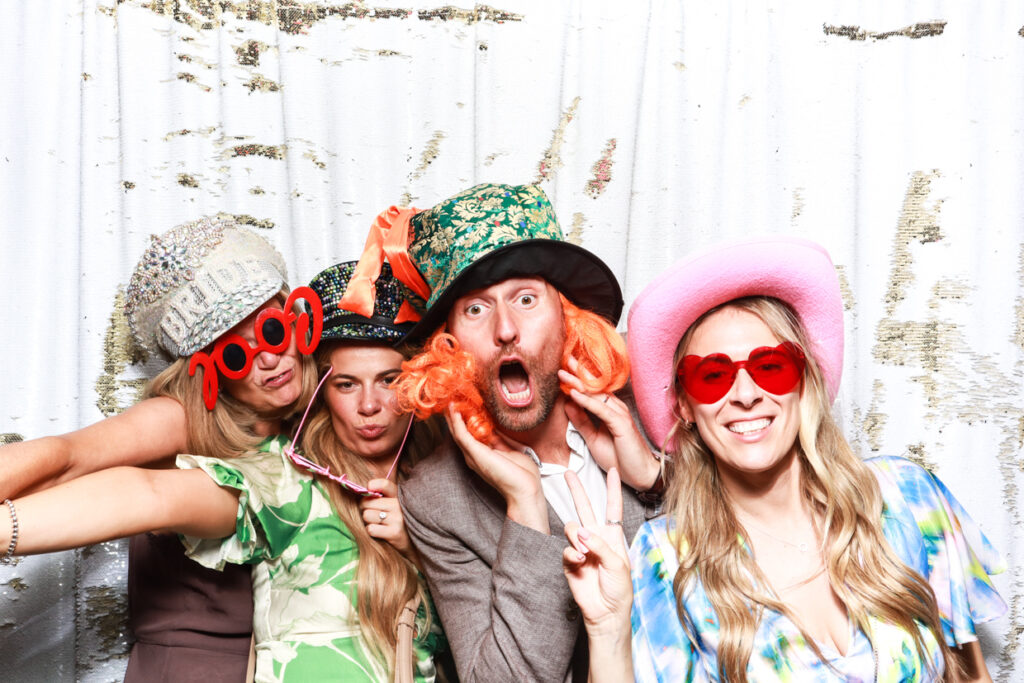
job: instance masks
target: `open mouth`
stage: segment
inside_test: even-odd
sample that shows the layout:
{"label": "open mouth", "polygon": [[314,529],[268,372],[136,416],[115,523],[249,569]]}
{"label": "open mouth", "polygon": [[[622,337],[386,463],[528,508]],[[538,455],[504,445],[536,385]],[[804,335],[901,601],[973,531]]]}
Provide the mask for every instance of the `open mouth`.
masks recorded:
{"label": "open mouth", "polygon": [[727,427],[731,432],[742,435],[751,434],[766,429],[772,423],[772,419],[767,417],[754,420],[740,421],[730,423]]}
{"label": "open mouth", "polygon": [[508,405],[518,407],[529,405],[532,400],[533,393],[529,375],[522,363],[517,360],[510,360],[502,363],[499,368],[498,375],[498,380],[503,398]]}

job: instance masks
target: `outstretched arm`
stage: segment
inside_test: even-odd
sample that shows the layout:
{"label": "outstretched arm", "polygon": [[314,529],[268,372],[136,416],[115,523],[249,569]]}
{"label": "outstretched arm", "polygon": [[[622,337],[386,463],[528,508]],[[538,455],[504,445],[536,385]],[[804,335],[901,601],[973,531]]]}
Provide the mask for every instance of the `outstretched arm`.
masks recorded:
{"label": "outstretched arm", "polygon": [[170,467],[176,454],[187,450],[187,428],[184,408],[176,401],[166,396],[144,400],[118,415],[61,436],[46,437],[0,447],[0,500],[47,488],[91,472],[119,465],[145,465],[163,462]]}
{"label": "outstretched arm", "polygon": [[[205,472],[197,470],[152,470],[118,467],[87,475],[14,501],[19,526],[16,555],[33,554],[70,549],[148,531],[173,531],[203,538],[228,537],[235,529],[238,491],[220,488]],[[0,550],[6,549],[10,542],[12,527],[7,508],[0,509]]]}

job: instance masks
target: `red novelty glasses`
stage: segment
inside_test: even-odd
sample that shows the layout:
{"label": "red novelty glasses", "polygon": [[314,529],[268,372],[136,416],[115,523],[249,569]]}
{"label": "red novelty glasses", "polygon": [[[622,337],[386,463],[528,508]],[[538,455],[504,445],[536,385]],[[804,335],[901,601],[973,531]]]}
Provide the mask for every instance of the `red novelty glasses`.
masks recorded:
{"label": "red novelty glasses", "polygon": [[[212,410],[215,406],[218,393],[218,372],[230,379],[240,379],[249,374],[256,356],[262,352],[281,354],[290,346],[293,330],[296,337],[296,347],[299,352],[308,355],[314,351],[320,340],[323,324],[322,304],[316,292],[310,288],[303,286],[292,291],[282,310],[270,306],[257,315],[254,325],[255,346],[251,346],[247,340],[236,333],[230,332],[223,335],[215,342],[211,353],[197,352],[192,355],[189,366],[189,376],[194,375],[197,367],[203,366],[203,397],[207,409]],[[295,303],[301,299],[306,302],[313,313],[295,314]]]}
{"label": "red novelty glasses", "polygon": [[677,370],[677,374],[687,393],[698,402],[706,404],[715,403],[727,395],[734,383],[740,369],[745,369],[755,383],[765,391],[778,395],[790,392],[800,382],[806,361],[803,351],[797,343],[785,342],[775,347],[760,347],[753,350],[746,361],[733,361],[728,355],[717,353],[704,356],[686,355]]}

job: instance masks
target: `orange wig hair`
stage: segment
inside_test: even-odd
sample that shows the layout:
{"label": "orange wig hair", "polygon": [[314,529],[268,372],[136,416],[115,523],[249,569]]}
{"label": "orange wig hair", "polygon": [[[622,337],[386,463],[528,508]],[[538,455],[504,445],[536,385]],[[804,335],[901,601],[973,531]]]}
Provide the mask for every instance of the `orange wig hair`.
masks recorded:
{"label": "orange wig hair", "polygon": [[[475,382],[477,363],[472,355],[460,349],[459,343],[442,325],[426,342],[422,352],[402,364],[402,372],[393,386],[401,407],[421,419],[445,411],[449,405],[461,414],[470,433],[480,442],[489,443],[493,435],[494,425]],[[593,312],[581,309],[560,294],[566,337],[563,349],[561,367],[569,371],[569,359],[573,357],[578,361],[580,369],[578,375],[588,392],[614,392],[625,384],[629,375],[629,364],[624,340],[607,320]],[[562,382],[561,390],[568,395],[570,387]]]}

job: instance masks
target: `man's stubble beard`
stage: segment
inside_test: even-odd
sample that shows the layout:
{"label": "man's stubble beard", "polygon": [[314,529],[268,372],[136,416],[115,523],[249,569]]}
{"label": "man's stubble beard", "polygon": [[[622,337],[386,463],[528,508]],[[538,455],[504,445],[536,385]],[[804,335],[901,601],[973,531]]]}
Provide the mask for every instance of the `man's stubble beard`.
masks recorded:
{"label": "man's stubble beard", "polygon": [[[561,390],[557,372],[561,367],[562,356],[565,340],[565,330],[561,329],[557,339],[545,345],[540,353],[534,356],[528,356],[515,346],[503,348],[485,364],[478,364],[476,383],[483,398],[487,411],[499,429],[508,432],[527,432],[543,424],[551,414]],[[534,399],[528,407],[514,408],[506,404],[500,394],[501,390],[496,380],[501,356],[515,353],[533,381],[535,392]]]}

